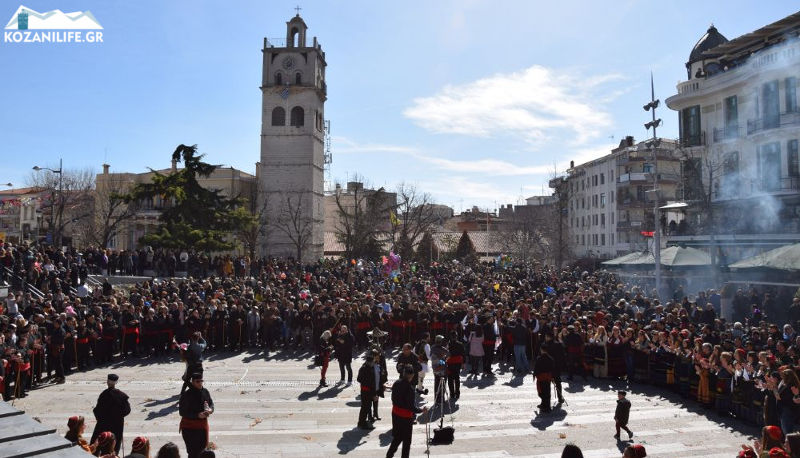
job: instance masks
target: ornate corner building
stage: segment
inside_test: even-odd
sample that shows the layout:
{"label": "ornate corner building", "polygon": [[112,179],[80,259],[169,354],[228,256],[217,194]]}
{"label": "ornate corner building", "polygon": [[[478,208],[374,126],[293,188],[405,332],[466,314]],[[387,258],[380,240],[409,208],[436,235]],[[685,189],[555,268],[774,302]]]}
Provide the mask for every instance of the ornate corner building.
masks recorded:
{"label": "ornate corner building", "polygon": [[[668,107],[678,112],[682,163],[681,197],[690,205],[687,214],[689,235],[670,236],[669,242],[700,246],[715,245],[726,251],[728,258],[736,259],[746,255],[748,250],[768,248],[800,241],[800,164],[798,156],[798,141],[800,137],[800,111],[798,107],[797,88],[800,66],[800,12],[729,41],[712,25],[695,45],[686,64],[687,80],[677,84],[677,93],[666,100]],[[714,215],[709,224],[708,213]]]}

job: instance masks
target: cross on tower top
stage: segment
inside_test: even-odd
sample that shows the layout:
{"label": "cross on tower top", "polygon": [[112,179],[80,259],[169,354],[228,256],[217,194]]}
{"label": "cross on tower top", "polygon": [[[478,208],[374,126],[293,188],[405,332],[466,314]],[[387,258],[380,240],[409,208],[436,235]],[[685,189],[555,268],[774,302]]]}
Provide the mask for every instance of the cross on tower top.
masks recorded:
{"label": "cross on tower top", "polygon": [[302,8],[301,8],[299,5],[294,8],[296,11],[296,15],[299,16],[299,13]]}

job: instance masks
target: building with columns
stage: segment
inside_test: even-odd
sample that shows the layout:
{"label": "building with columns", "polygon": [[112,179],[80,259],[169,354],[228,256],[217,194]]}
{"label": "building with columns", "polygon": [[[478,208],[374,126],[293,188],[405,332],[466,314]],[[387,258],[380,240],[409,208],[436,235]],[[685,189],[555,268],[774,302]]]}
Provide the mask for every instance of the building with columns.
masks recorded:
{"label": "building with columns", "polygon": [[[327,98],[325,75],[325,54],[315,36],[309,44],[307,40],[307,26],[298,13],[286,23],[286,43],[272,43],[265,37],[262,51],[263,63],[261,90],[262,98],[261,159],[258,165],[260,208],[264,208],[269,230],[264,238],[259,255],[293,258],[299,250],[304,262],[316,260],[323,256],[324,232],[324,177],[325,155],[324,147],[325,131],[324,104]],[[298,250],[298,244],[304,245]]]}

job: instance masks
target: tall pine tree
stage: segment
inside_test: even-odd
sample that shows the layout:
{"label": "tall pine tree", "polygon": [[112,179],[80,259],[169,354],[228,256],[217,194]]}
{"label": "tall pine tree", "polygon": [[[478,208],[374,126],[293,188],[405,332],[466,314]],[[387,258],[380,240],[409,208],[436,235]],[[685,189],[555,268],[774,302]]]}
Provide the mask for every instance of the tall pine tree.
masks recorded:
{"label": "tall pine tree", "polygon": [[202,161],[204,155],[197,155],[197,145],[188,146],[180,144],[172,155],[172,160],[184,163],[184,168],[166,175],[155,171],[151,182],[136,185],[126,197],[127,202],[139,202],[159,198],[164,202],[164,207],[159,218],[161,223],[155,232],[146,235],[140,239],[140,243],[164,248],[187,249],[192,248],[196,250],[213,252],[233,249],[236,245],[232,236],[228,237],[233,230],[252,223],[253,215],[242,209],[245,201],[237,196],[224,197],[219,190],[206,189],[199,184],[198,177],[208,177],[216,170],[215,166]]}
{"label": "tall pine tree", "polygon": [[473,244],[466,230],[464,230],[456,248],[456,258],[461,260],[465,260],[469,258],[474,258],[475,254],[475,249]]}

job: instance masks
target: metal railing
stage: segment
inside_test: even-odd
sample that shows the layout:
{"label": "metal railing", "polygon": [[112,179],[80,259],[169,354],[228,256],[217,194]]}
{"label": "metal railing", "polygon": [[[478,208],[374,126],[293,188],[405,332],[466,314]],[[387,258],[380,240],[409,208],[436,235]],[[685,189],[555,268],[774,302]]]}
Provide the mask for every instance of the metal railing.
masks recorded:
{"label": "metal railing", "polygon": [[702,131],[697,135],[683,137],[679,139],[680,146],[685,147],[702,146],[706,145],[706,132]]}
{"label": "metal railing", "polygon": [[772,192],[789,191],[796,191],[800,190],[800,177],[782,177],[776,180],[774,179],[764,179],[760,181],[755,181],[754,186],[756,191]]}
{"label": "metal railing", "polygon": [[736,139],[740,137],[740,128],[738,124],[739,123],[721,128],[713,128],[713,140],[715,143],[731,139]]}
{"label": "metal railing", "polygon": [[652,174],[648,172],[632,172],[624,174],[617,176],[617,183],[622,183],[644,181],[648,181],[652,180]]}
{"label": "metal railing", "polygon": [[747,135],[751,135],[762,131],[784,127],[800,125],[800,112],[796,111],[786,112],[770,116],[753,119],[747,121]]}
{"label": "metal railing", "polygon": [[6,278],[11,279],[10,287],[15,287],[22,289],[23,292],[29,292],[38,299],[42,299],[46,296],[43,292],[26,281],[28,280],[16,274],[9,268],[4,266],[3,268],[6,274]]}

